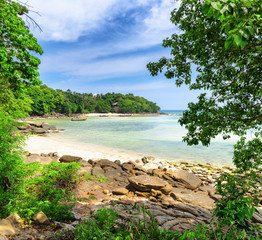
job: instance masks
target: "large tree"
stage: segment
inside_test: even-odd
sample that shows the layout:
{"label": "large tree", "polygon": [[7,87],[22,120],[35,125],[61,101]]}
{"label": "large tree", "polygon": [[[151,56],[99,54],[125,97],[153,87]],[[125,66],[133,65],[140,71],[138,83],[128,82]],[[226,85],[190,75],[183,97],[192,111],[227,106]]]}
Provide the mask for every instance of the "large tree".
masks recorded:
{"label": "large tree", "polygon": [[35,55],[35,53],[43,54],[43,52],[37,41],[30,32],[24,21],[20,16],[28,14],[28,9],[20,3],[9,0],[0,0],[0,218],[8,214],[10,206],[16,204],[16,198],[21,192],[21,188],[20,184],[25,174],[21,155],[22,151],[21,145],[24,138],[16,132],[16,128],[17,124],[13,118],[22,117],[30,110],[30,100],[26,94],[26,91],[31,84],[36,85],[40,83],[38,69],[40,61]]}
{"label": "large tree", "polygon": [[[23,14],[25,17],[28,13],[28,9],[23,5],[18,2],[9,0],[0,0],[0,85],[2,89],[8,89],[8,91],[12,91],[12,101],[16,102],[17,99],[25,98],[24,93],[24,89],[31,85],[37,85],[40,83],[38,69],[40,61],[34,53],[42,54],[43,52],[41,46],[37,43],[37,39],[30,32],[29,28],[22,19]],[[0,101],[2,110],[9,111],[10,105],[6,106],[7,101]]]}
{"label": "large tree", "polygon": [[[163,71],[166,77],[170,79],[174,78],[177,86],[184,84],[188,85],[190,90],[204,90],[205,93],[200,94],[196,103],[189,103],[188,108],[179,121],[188,130],[187,135],[182,139],[190,145],[196,145],[200,143],[207,146],[213,138],[220,134],[226,139],[233,133],[241,138],[235,146],[233,160],[239,172],[249,174],[250,180],[257,181],[256,171],[262,164],[262,143],[261,139],[262,111],[262,41],[261,0],[219,0],[215,1],[207,0],[182,0],[179,9],[172,10],[171,21],[180,29],[170,37],[163,41],[163,46],[171,49],[171,58],[162,57],[158,62],[148,64],[148,69],[154,77]],[[217,214],[222,220],[226,215],[229,220],[227,224],[235,223],[239,226],[246,225],[247,221],[253,215],[254,209],[251,205],[254,201],[245,193],[252,181],[246,182],[241,182],[241,177],[232,178],[228,174],[217,184],[222,196]],[[247,140],[245,135],[251,131],[253,132],[252,138]],[[196,69],[196,78],[193,77],[194,69]],[[229,211],[234,208],[235,212]]]}

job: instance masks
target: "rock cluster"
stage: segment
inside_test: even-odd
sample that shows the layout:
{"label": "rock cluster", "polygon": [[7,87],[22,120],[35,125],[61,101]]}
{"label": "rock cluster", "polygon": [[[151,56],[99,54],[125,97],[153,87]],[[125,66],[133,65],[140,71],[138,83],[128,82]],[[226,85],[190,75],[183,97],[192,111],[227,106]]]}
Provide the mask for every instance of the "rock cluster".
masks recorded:
{"label": "rock cluster", "polygon": [[[76,162],[81,163],[79,173],[82,177],[82,181],[78,182],[74,191],[75,195],[81,199],[87,199],[77,203],[73,212],[77,221],[65,227],[72,232],[77,222],[90,216],[98,209],[104,206],[108,208],[113,208],[119,213],[120,217],[123,221],[139,218],[141,219],[145,217],[139,208],[133,206],[144,204],[146,210],[150,210],[151,214],[155,219],[161,229],[169,230],[173,231],[178,230],[182,231],[194,228],[199,224],[210,222],[215,202],[220,196],[216,194],[214,182],[222,172],[229,171],[233,171],[233,169],[228,167],[220,169],[214,168],[210,165],[186,163],[175,164],[164,161],[158,161],[149,156],[135,161],[131,161],[122,163],[118,160],[113,162],[106,159],[95,160],[89,159],[88,161],[76,156],[65,155],[60,158],[57,153],[39,154],[28,154],[24,161],[27,163],[36,161],[45,164],[55,161],[65,164],[72,162]],[[6,219],[2,223],[9,232],[2,232],[2,234],[14,234],[15,229],[12,229]],[[262,218],[261,213],[256,213],[253,218],[254,223],[262,224]],[[38,218],[35,218],[35,222],[41,223],[50,224],[48,219],[40,220],[44,213],[40,212]],[[262,198],[260,198],[260,208],[256,210],[261,211]],[[149,221],[151,217],[147,214],[145,219]],[[64,223],[58,223],[64,230]],[[0,223],[0,235],[1,235],[1,221]]]}
{"label": "rock cluster", "polygon": [[21,133],[26,134],[32,133],[35,134],[39,134],[54,133],[58,132],[58,131],[54,125],[49,125],[49,124],[44,122],[40,124],[31,122],[20,122],[21,125],[18,127],[18,131],[19,129]]}
{"label": "rock cluster", "polygon": [[[166,207],[172,207],[175,201],[200,207],[206,209],[213,209],[216,198],[214,197],[215,193],[214,184],[207,183],[209,178],[201,178],[193,173],[171,165],[169,163],[168,168],[147,169],[148,164],[152,167],[154,159],[146,158],[142,158],[142,164],[138,164],[131,161],[123,163],[122,164],[117,160],[113,162],[106,159],[102,159],[97,161],[91,160],[82,162],[81,170],[78,172],[81,174],[87,173],[94,176],[99,175],[103,175],[107,178],[107,182],[102,187],[114,196],[124,195],[128,198],[137,197],[143,197]],[[80,182],[79,189],[83,192],[86,184]],[[81,197],[86,197],[84,193],[82,196],[80,192]],[[60,159],[64,159],[63,155]]]}

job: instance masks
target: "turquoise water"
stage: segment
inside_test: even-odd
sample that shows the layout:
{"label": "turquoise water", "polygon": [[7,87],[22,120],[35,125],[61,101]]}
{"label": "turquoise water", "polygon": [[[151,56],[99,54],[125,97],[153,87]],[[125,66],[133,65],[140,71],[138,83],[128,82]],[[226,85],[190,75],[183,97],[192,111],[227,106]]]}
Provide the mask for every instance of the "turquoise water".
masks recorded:
{"label": "turquoise water", "polygon": [[183,114],[184,110],[160,110],[161,113],[175,114]]}
{"label": "turquoise water", "polygon": [[51,124],[55,124],[58,128],[66,130],[61,132],[56,135],[56,136],[65,140],[84,143],[92,145],[117,149],[122,151],[154,156],[176,162],[181,161],[208,163],[221,166],[226,165],[232,165],[233,145],[236,141],[236,138],[225,141],[220,138],[215,139],[209,147],[197,146],[188,146],[182,142],[182,136],[186,135],[186,130],[178,124],[179,116],[171,115],[161,115],[159,116],[127,117],[89,117],[87,121],[77,122],[70,121],[70,119],[61,119],[45,120]]}

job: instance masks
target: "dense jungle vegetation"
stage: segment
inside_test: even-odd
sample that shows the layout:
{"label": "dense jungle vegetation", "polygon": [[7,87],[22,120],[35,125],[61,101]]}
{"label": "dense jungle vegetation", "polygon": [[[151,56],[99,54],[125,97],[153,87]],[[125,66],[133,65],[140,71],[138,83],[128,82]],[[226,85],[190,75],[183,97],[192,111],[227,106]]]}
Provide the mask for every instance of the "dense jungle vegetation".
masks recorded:
{"label": "dense jungle vegetation", "polygon": [[113,112],[124,113],[156,113],[161,109],[156,104],[142,97],[136,96],[132,94],[122,95],[124,94],[116,93],[98,94],[94,95],[90,93],[82,93],[73,92],[70,90],[65,91],[59,90],[55,90],[45,85],[38,86],[34,86],[28,89],[28,94],[32,101],[30,115],[38,115],[49,114],[53,112],[61,113],[65,114],[80,113],[92,113],[96,112],[103,113]]}

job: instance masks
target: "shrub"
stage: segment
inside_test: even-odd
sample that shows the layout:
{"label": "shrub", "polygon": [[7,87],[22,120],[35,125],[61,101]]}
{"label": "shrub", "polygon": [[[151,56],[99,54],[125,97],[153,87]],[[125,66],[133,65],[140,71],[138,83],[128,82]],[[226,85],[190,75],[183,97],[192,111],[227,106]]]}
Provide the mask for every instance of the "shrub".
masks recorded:
{"label": "shrub", "polygon": [[55,162],[47,165],[42,165],[34,163],[30,164],[25,164],[25,168],[26,180],[23,184],[23,190],[16,199],[12,199],[9,209],[10,212],[17,212],[22,217],[29,221],[37,211],[42,210],[50,219],[60,221],[73,219],[73,215],[71,211],[74,204],[68,204],[68,201],[72,202],[74,200],[71,191],[79,177],[76,173],[79,168],[79,164],[77,163],[62,164]]}
{"label": "shrub", "polygon": [[20,135],[16,132],[16,123],[11,116],[6,113],[0,109],[0,171],[0,218],[8,215],[8,208],[10,203],[10,199],[16,198],[17,194],[21,193],[21,188],[20,184],[23,180],[24,172],[24,166],[21,155],[22,151],[21,145],[24,141],[24,137]]}
{"label": "shrub", "polygon": [[120,220],[116,211],[112,209],[103,208],[97,211],[92,218],[87,219],[83,223],[78,225],[75,230],[75,240],[92,240],[96,239],[103,240],[136,240],[134,239],[140,240],[167,240],[178,239],[182,235],[178,232],[172,232],[159,230],[158,226],[152,215],[149,213],[151,220],[148,224],[145,219],[146,213],[144,207],[142,210],[144,214],[144,219],[135,221],[122,221]]}

